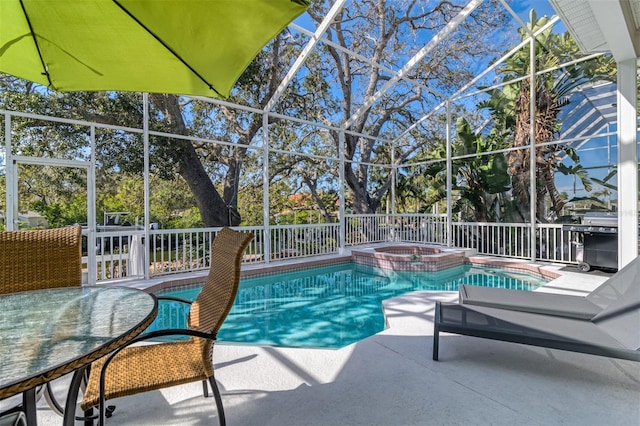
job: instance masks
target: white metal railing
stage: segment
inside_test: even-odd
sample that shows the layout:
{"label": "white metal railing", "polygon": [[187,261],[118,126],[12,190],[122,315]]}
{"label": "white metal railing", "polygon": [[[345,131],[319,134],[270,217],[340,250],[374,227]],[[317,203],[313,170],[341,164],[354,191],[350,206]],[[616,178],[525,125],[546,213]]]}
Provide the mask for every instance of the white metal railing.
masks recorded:
{"label": "white metal railing", "polygon": [[332,254],[338,252],[339,240],[339,223],[325,223],[323,224],[297,225],[276,225],[270,227],[271,249],[271,260],[287,258],[296,258]]}
{"label": "white metal railing", "polygon": [[345,222],[345,245],[350,246],[363,244],[396,241],[416,242],[425,243],[446,244],[446,215],[420,214],[398,214],[394,215],[376,214],[360,214],[358,215],[348,215]]}
{"label": "white metal railing", "polygon": [[[208,270],[211,264],[210,253],[213,240],[221,228],[198,228],[183,230],[154,230],[150,231],[149,257],[150,261],[150,276],[164,275],[174,273]],[[252,232],[255,236],[246,251],[242,263],[257,263],[263,261],[262,228],[258,227],[242,227],[242,232]]]}
{"label": "white metal railing", "polygon": [[526,258],[530,257],[529,232],[530,224],[520,223],[511,223],[507,224],[495,223],[477,223],[455,222],[452,225],[452,245],[462,247],[475,249],[482,254],[510,257],[515,257]]}
{"label": "white metal railing", "polygon": [[109,231],[96,233],[96,249],[97,277],[98,281],[136,276],[144,276],[144,265],[133,265],[136,261],[132,256],[131,249],[134,235],[139,235],[140,231],[136,230],[130,231]]}
{"label": "white metal railing", "polygon": [[[452,245],[459,247],[472,248],[483,254],[517,258],[531,258],[530,247],[530,233],[531,223],[477,223],[455,222],[452,225]],[[539,260],[569,263],[575,263],[578,250],[578,242],[579,235],[570,231],[563,231],[561,224],[536,224],[536,249],[535,258]]]}
{"label": "white metal railing", "polygon": [[581,240],[582,234],[569,231],[564,231],[561,224],[537,224],[537,252],[536,256],[538,259],[552,261],[567,263],[577,263],[578,252],[581,245],[577,242]]}
{"label": "white metal railing", "polygon": [[[149,253],[145,262],[143,254],[144,231],[134,227],[129,231],[125,230],[96,232],[96,269],[98,282],[113,281],[144,277],[147,268],[151,277],[180,273],[208,270],[211,264],[210,251],[212,242],[221,228],[211,228],[156,230],[149,230]],[[255,236],[242,259],[245,264],[265,263],[276,260],[292,259],[340,253],[340,224],[336,223],[301,225],[269,225],[269,254],[267,248],[264,227],[238,227],[242,232],[253,232]],[[446,215],[418,214],[398,214],[394,215],[372,214],[368,215],[347,215],[345,222],[345,245],[349,246],[385,242],[406,242],[448,245]],[[520,223],[482,223],[452,222],[451,227],[451,246],[475,249],[480,254],[517,258],[530,259],[530,224]],[[578,236],[571,232],[563,230],[561,224],[538,224],[536,231],[536,249],[535,258],[539,260],[569,263],[576,263],[579,246],[574,240]],[[132,244],[139,244],[139,251],[135,254]],[[86,256],[83,260],[86,265],[88,261]]]}

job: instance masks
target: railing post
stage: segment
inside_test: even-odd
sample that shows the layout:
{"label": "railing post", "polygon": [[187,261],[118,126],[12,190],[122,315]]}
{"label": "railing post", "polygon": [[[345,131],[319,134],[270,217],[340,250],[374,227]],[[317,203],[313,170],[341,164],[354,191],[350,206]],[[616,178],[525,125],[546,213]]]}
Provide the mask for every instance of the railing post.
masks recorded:
{"label": "railing post", "polygon": [[5,113],[5,171],[6,199],[5,228],[10,231],[17,229],[14,227],[17,217],[17,213],[15,210],[17,194],[17,184],[15,181],[15,164],[13,158],[11,135],[11,123],[12,117],[9,113]]}
{"label": "railing post", "polygon": [[339,221],[340,225],[339,230],[339,245],[338,250],[341,255],[344,252],[346,235],[345,234],[346,223],[345,210],[345,198],[344,194],[345,190],[345,141],[345,135],[344,130],[339,132],[339,145],[338,149],[339,163],[339,183],[340,187],[339,196]]}
{"label": "railing post", "polygon": [[452,240],[451,236],[452,228],[452,175],[452,171],[451,128],[452,115],[451,114],[451,100],[447,98],[446,105],[446,179],[446,183],[447,197],[446,201],[447,205],[447,228],[446,245],[450,248],[452,245]]}
{"label": "railing post", "polygon": [[91,145],[90,152],[90,165],[87,171],[87,188],[88,192],[87,199],[88,204],[87,219],[87,285],[95,285],[97,281],[96,237],[97,233],[96,200],[96,138],[95,125],[90,126],[90,141]]}
{"label": "railing post", "polygon": [[264,260],[267,265],[270,261],[271,255],[271,233],[269,209],[269,138],[268,117],[268,113],[263,113],[263,195],[263,250]]}
{"label": "railing post", "polygon": [[536,44],[536,38],[531,36],[530,41],[530,133],[530,140],[529,177],[530,181],[529,190],[530,194],[529,198],[530,202],[530,219],[531,223],[530,234],[530,255],[531,261],[536,261],[536,229],[537,209],[536,154],[536,142],[535,138],[536,132],[536,122],[535,118],[536,110],[536,87],[535,72],[536,54],[535,50]]}
{"label": "railing post", "polygon": [[149,250],[150,246],[150,183],[149,179],[150,169],[150,163],[149,156],[150,152],[149,143],[149,106],[148,93],[144,92],[143,95],[143,141],[144,161],[143,165],[144,189],[144,224],[145,228],[144,235],[144,275],[145,279],[150,279],[150,274]]}

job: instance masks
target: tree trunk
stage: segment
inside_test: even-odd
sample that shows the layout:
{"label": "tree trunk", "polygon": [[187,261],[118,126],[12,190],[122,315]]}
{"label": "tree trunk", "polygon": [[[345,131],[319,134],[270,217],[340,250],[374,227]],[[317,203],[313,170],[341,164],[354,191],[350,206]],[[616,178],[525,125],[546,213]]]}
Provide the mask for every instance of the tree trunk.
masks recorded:
{"label": "tree trunk", "polygon": [[[190,142],[173,140],[180,147],[176,151],[176,156],[173,160],[176,164],[178,173],[185,181],[191,190],[200,213],[204,226],[208,227],[229,226],[239,225],[241,219],[237,209],[230,208],[217,191],[202,164],[194,147]],[[151,94],[150,99],[163,113],[173,133],[180,134],[186,134],[186,126],[183,119],[178,99],[176,95]]]}
{"label": "tree trunk", "polygon": [[186,182],[193,194],[203,222],[206,227],[229,226],[237,226],[240,222],[240,217],[237,210],[230,208],[220,196],[203,167],[195,150],[189,142],[182,142],[185,146],[180,157],[178,167],[178,173]]}
{"label": "tree trunk", "polygon": [[[516,122],[514,138],[514,147],[522,147],[522,150],[512,151],[507,155],[508,160],[509,174],[513,176],[512,188],[514,196],[520,200],[518,207],[522,212],[531,205],[529,186],[530,178],[529,155],[530,116],[529,109],[530,91],[528,83],[522,81],[520,91],[520,97],[515,101],[516,117]],[[549,194],[554,212],[559,215],[564,205],[564,201],[560,196],[555,185],[554,176],[555,161],[553,156],[557,150],[555,146],[545,145],[536,148],[536,179],[537,189],[536,218],[541,221],[545,221],[544,208],[544,196]],[[554,126],[557,122],[557,117],[559,110],[559,105],[554,95],[543,90],[538,90],[536,94],[535,133],[536,144],[544,143],[552,141],[554,136]]]}

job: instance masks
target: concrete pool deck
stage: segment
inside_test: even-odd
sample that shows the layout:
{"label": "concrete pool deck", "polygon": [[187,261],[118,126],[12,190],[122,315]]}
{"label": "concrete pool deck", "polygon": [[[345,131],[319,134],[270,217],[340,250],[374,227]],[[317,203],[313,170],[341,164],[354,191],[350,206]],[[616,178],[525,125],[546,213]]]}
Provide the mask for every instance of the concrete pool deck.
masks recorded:
{"label": "concrete pool deck", "polygon": [[[385,331],[339,350],[279,348],[217,344],[214,350],[216,374],[222,393],[228,425],[550,425],[640,425],[640,363],[463,336],[442,334],[440,338],[440,362],[431,361],[434,304],[436,300],[457,301],[457,292],[417,291],[383,302],[389,326]],[[213,398],[203,398],[201,384],[196,383],[110,401],[118,406],[108,425],[185,425],[218,424]],[[562,274],[547,288],[538,290],[577,294],[586,294],[606,279],[606,274],[571,272],[572,268],[559,265],[543,265]],[[41,402],[38,412],[40,425],[59,425],[62,421]],[[56,393],[64,395],[68,378],[54,382]]]}

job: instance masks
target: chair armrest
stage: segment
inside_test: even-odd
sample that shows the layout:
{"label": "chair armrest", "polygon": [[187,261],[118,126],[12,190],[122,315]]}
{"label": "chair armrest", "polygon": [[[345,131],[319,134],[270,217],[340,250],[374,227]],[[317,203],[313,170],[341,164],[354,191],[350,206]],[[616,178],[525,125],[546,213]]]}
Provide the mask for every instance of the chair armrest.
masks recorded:
{"label": "chair armrest", "polygon": [[170,296],[156,296],[156,298],[160,301],[172,301],[184,303],[189,305],[193,303],[193,302],[188,300],[176,297]]}
{"label": "chair armrest", "polygon": [[216,334],[212,333],[205,333],[200,331],[188,329],[167,329],[165,330],[158,330],[142,334],[121,346],[109,354],[103,365],[101,375],[101,382],[103,382],[105,369],[111,361],[120,351],[133,344],[143,341],[159,337],[175,335],[185,335],[207,339],[212,340],[216,340]]}
{"label": "chair armrest", "polygon": [[150,339],[166,336],[175,335],[184,335],[202,338],[212,340],[216,339],[216,333],[205,333],[200,331],[189,329],[168,329],[166,330],[159,330],[146,333],[140,335],[116,349],[107,356],[100,372],[99,387],[100,385],[100,413],[103,413],[105,409],[103,396],[105,392],[105,380],[107,367],[113,359],[119,352],[133,344]]}
{"label": "chair armrest", "polygon": [[119,351],[124,348],[138,342],[147,340],[159,337],[175,335],[185,335],[207,339],[212,340],[216,340],[216,334],[212,333],[207,333],[196,330],[190,329],[165,329],[163,330],[158,330],[149,332],[138,336],[117,349],[114,353]]}

